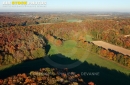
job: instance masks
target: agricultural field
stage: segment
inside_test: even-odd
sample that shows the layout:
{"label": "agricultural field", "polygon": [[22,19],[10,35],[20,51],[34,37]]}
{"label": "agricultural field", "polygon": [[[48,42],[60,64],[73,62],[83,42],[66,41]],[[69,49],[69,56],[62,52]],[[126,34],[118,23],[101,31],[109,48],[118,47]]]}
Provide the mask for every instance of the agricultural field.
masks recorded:
{"label": "agricultural field", "polygon": [[116,46],[102,41],[92,41],[95,45],[100,46],[106,49],[109,49],[114,50],[125,55],[126,55],[130,56],[130,50],[122,48],[123,47]]}

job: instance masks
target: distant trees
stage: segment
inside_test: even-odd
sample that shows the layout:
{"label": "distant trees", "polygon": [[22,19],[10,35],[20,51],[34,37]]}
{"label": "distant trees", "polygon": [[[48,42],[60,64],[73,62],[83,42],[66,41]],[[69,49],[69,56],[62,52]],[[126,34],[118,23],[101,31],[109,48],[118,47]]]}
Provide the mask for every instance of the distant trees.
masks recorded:
{"label": "distant trees", "polygon": [[14,17],[6,16],[0,16],[0,21],[1,19],[0,24],[0,28],[6,27],[17,26],[25,26],[26,24],[26,23],[25,19],[22,19],[18,17],[12,18]]}
{"label": "distant trees", "polygon": [[[90,22],[91,21],[87,21],[80,23],[58,23],[51,25],[44,25],[44,27],[49,30],[47,30],[45,31],[49,34],[53,34],[51,35],[56,36],[65,40],[75,39],[74,40],[84,39],[87,34],[92,36],[95,39],[101,40],[117,45],[121,46],[128,49],[130,48],[129,37],[125,37],[121,35],[123,34],[124,35],[124,33],[121,33],[121,30],[126,30],[125,31],[129,33],[125,33],[126,34],[130,33],[129,32],[129,28],[130,27],[128,22],[125,21],[130,21],[129,20],[117,22],[116,20],[107,20],[103,19],[105,20],[93,20]],[[126,26],[122,25],[124,22]],[[126,29],[127,29],[128,29],[127,31]]]}

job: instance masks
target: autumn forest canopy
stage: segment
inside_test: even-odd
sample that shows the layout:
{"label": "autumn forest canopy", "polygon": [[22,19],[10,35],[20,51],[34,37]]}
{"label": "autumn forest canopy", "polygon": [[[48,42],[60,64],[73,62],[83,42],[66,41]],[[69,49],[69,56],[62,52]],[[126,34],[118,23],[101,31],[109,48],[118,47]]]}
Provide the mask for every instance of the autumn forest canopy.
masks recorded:
{"label": "autumn forest canopy", "polygon": [[[110,74],[117,75],[121,74],[123,78],[124,74],[126,76],[124,80],[119,82],[118,85],[129,85],[130,83],[129,81],[130,77],[129,78],[130,72],[130,18],[130,14],[128,13],[46,13],[48,12],[42,13],[0,13],[0,69],[0,73],[4,72],[4,70],[6,71],[13,66],[20,65],[18,64],[24,63],[28,63],[32,64],[33,61],[37,63],[40,61],[48,56],[50,56],[54,57],[54,55],[64,56],[73,60],[79,60],[79,61],[84,64],[80,66],[85,66],[85,68],[91,69],[90,68],[91,66],[96,65],[94,69],[97,67],[98,71],[102,68],[104,75],[100,75],[99,80],[100,78],[100,84],[98,81],[94,81],[99,84],[103,85],[101,76],[102,77],[103,77],[106,82],[108,82],[107,78],[104,77],[107,73],[104,72],[106,67],[108,74]],[[25,74],[20,74],[16,77],[27,77],[27,75]],[[90,81],[98,79],[97,77],[95,78],[90,76],[88,79],[92,80]],[[105,83],[105,85],[114,85],[111,81],[109,84]],[[6,78],[8,81],[8,74],[7,76],[3,77],[0,76],[0,78]],[[55,83],[49,85],[63,85],[61,84],[56,84],[56,80]],[[84,83],[85,84],[77,83],[80,85],[88,85]],[[84,77],[82,77],[86,80],[83,80],[88,82],[85,77]],[[87,62],[86,67],[84,62]],[[112,78],[112,75],[107,77]],[[62,75],[63,80],[64,79],[64,75]],[[1,79],[0,83],[3,82]],[[70,85],[68,84],[62,84],[65,85]],[[115,85],[117,85],[117,84],[115,81]],[[56,58],[60,58],[62,57],[58,57]],[[91,65],[87,65],[89,64],[93,64]],[[77,67],[77,69],[79,68],[81,67]],[[32,69],[30,70],[34,70],[36,69]],[[82,68],[80,71],[82,72]],[[113,72],[110,70],[114,70]],[[79,75],[78,77],[75,77],[78,79]],[[53,61],[56,62],[57,64],[57,61]],[[29,82],[29,80],[26,81]],[[58,55],[61,54],[63,55]],[[66,61],[67,62],[70,60]],[[28,65],[30,64],[25,64]],[[44,67],[39,67],[42,68]],[[89,70],[92,71],[94,70]],[[39,79],[41,78],[40,76]],[[1,84],[4,85],[6,84]],[[73,84],[76,85],[78,84]]]}

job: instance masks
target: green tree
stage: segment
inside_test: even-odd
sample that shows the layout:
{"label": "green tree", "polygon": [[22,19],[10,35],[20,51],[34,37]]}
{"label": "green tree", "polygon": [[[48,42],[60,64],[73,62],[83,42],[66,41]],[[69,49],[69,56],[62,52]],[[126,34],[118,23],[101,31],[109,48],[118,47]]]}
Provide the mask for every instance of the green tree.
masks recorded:
{"label": "green tree", "polygon": [[13,57],[12,55],[8,55],[8,61],[9,63],[13,63],[14,62]]}

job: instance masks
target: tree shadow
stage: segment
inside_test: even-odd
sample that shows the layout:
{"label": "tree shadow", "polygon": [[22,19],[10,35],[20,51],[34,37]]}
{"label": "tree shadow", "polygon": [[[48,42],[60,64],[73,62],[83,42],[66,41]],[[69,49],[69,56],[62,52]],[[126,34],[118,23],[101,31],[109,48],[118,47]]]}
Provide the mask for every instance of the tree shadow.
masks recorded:
{"label": "tree shadow", "polygon": [[45,47],[45,52],[47,55],[51,47],[48,43],[48,41],[45,36],[44,37],[41,33],[40,35],[39,33],[34,31],[33,33],[40,38],[44,40],[46,44]]}
{"label": "tree shadow", "polygon": [[[73,64],[76,62],[78,62],[79,65],[73,68],[71,68],[69,69],[70,73],[72,71],[76,73],[77,74],[79,73],[86,83],[87,82],[92,81],[96,83],[96,85],[130,85],[130,76],[128,76],[120,72],[115,70],[111,70],[103,67],[101,67],[97,65],[93,65],[86,62],[79,62],[81,61],[74,59],[76,60],[73,60],[61,54],[53,54],[55,55],[50,55],[43,58],[21,63],[13,66],[9,68],[5,69],[1,71],[0,72],[0,78],[5,78],[12,75],[17,75],[19,73],[29,73],[31,71],[35,71],[39,70],[39,69],[44,67],[55,68],[61,68],[59,69],[66,67],[66,68],[73,67]],[[53,62],[58,65],[60,66],[55,66],[51,64],[53,64]]]}
{"label": "tree shadow", "polygon": [[51,47],[50,45],[46,45],[45,48],[45,52],[47,55]]}
{"label": "tree shadow", "polygon": [[33,31],[34,34],[40,38],[41,38],[46,42],[44,43],[48,44],[48,40],[44,37],[46,36],[42,36],[44,35],[38,33],[38,32]]}

